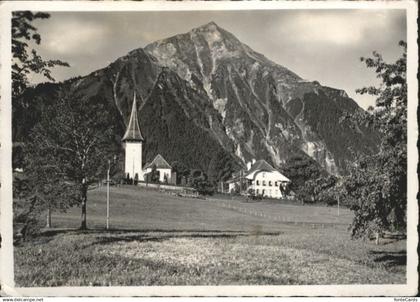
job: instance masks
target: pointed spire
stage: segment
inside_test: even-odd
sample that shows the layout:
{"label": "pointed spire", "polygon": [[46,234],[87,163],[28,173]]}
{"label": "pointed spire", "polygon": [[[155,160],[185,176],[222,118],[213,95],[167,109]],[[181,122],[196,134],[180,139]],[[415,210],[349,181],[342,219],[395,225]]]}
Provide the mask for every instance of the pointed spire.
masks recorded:
{"label": "pointed spire", "polygon": [[123,138],[122,141],[142,141],[144,140],[141,133],[138,121],[137,114],[136,95],[134,91],[134,98],[133,102],[132,109],[127,129]]}

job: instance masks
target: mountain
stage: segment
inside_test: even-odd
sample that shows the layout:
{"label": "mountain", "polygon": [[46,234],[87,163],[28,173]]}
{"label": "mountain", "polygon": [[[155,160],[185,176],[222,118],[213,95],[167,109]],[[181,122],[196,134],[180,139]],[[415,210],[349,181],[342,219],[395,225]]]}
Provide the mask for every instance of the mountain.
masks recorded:
{"label": "mountain", "polygon": [[[139,122],[146,140],[144,151],[144,162],[150,161],[159,152],[170,162],[179,161],[192,168],[199,168],[215,179],[224,177],[253,158],[266,160],[276,166],[280,166],[289,158],[297,153],[311,157],[330,173],[338,174],[343,172],[345,161],[354,159],[355,154],[374,152],[377,148],[378,138],[376,133],[364,125],[357,125],[339,121],[343,115],[363,110],[344,91],[320,85],[317,81],[306,81],[288,69],[273,62],[241,42],[232,34],[212,22],[187,32],[149,44],[145,47],[134,50],[102,69],[85,76],[72,79],[59,84],[43,84],[29,90],[23,97],[29,99],[42,99],[46,102],[51,102],[51,95],[70,92],[92,99],[106,99],[116,119],[108,122],[119,124],[118,136],[122,136],[129,116],[134,90],[139,98]],[[31,125],[25,130],[20,130],[22,138],[29,130]]]}
{"label": "mountain", "polygon": [[370,129],[361,126],[357,129],[339,122],[341,116],[346,112],[351,113],[362,110],[344,91],[322,86],[317,82],[307,82],[288,69],[273,62],[239,41],[235,36],[211,22],[188,32],[147,45],[145,51],[157,59],[160,65],[165,66],[174,71],[193,87],[204,90],[213,106],[220,113],[227,134],[233,143],[236,156],[246,161],[252,158],[265,158],[277,166],[284,162],[296,149],[301,150],[313,158],[330,173],[337,173],[344,165],[344,161],[352,158],[352,151],[371,152],[376,148],[377,137]]}

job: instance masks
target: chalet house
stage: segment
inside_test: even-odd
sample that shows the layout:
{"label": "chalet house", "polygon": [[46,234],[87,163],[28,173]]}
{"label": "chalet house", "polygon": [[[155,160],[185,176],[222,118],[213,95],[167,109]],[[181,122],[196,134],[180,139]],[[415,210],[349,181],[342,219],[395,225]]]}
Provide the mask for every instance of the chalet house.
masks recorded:
{"label": "chalet house", "polygon": [[143,170],[143,174],[147,177],[147,174],[151,173],[154,166],[157,169],[155,170],[159,172],[159,181],[163,183],[172,183],[172,168],[170,164],[159,154],[149,163],[146,163]]}
{"label": "chalet house", "polygon": [[271,198],[280,198],[284,197],[284,191],[286,187],[291,181],[277,170],[274,168],[264,160],[259,160],[257,161],[253,160],[252,163],[248,161],[246,170],[242,170],[234,174],[231,180],[227,181],[229,193],[235,192],[237,190],[243,193],[249,193],[253,191],[255,195],[259,195]]}

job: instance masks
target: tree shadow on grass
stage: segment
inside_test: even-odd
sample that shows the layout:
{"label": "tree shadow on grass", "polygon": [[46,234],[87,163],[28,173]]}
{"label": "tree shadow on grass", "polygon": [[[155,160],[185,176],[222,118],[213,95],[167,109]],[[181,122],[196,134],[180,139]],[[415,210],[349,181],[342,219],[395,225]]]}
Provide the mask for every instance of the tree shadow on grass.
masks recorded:
{"label": "tree shadow on grass", "polygon": [[85,230],[73,229],[52,229],[48,230],[45,230],[35,238],[33,242],[45,244],[54,239],[58,235],[65,234],[80,235],[85,234],[94,235],[94,241],[86,246],[97,245],[104,245],[119,242],[132,242],[134,241],[149,242],[153,241],[158,242],[175,238],[233,238],[251,236],[274,236],[282,234],[284,232],[264,232],[259,230],[254,232],[240,231],[234,231],[228,230],[224,231],[220,230],[206,230],[194,229],[176,230],[154,229],[89,229]]}
{"label": "tree shadow on grass", "polygon": [[125,243],[137,241],[142,242],[160,242],[172,239],[189,239],[198,238],[205,239],[209,238],[214,239],[230,239],[242,237],[253,236],[259,236],[266,235],[270,236],[279,235],[279,232],[256,233],[244,232],[238,232],[210,231],[196,231],[198,230],[190,231],[169,231],[171,232],[163,231],[148,231],[150,232],[141,231],[141,234],[128,234],[130,233],[135,233],[131,230],[126,234],[120,232],[116,235],[112,235],[104,234],[101,236],[96,236],[94,241],[89,245],[105,245],[114,243],[119,242],[123,242]]}
{"label": "tree shadow on grass", "polygon": [[371,251],[370,254],[374,256],[374,260],[372,260],[376,263],[381,263],[390,268],[400,266],[406,266],[407,262],[407,255],[406,251],[402,250],[400,251],[395,252],[387,251]]}

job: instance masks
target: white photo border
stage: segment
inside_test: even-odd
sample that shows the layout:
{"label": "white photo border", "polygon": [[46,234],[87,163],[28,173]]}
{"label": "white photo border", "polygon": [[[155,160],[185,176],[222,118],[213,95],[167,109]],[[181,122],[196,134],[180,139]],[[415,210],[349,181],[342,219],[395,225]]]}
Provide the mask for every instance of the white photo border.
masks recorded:
{"label": "white photo border", "polygon": [[[2,294],[10,296],[122,296],[140,296],[144,297],[157,296],[204,296],[208,297],[221,296],[383,296],[412,296],[417,294],[418,278],[418,256],[417,252],[418,236],[417,230],[418,218],[418,205],[416,197],[419,186],[417,171],[418,159],[417,141],[418,137],[417,111],[418,101],[418,84],[417,80],[418,60],[417,29],[417,1],[287,1],[267,2],[251,1],[243,2],[207,1],[168,2],[162,1],[139,2],[101,1],[5,1],[0,3],[0,58],[1,62],[0,103],[0,182],[0,229],[2,241],[0,253],[0,277]],[[166,11],[189,11],[256,10],[273,10],[275,9],[360,9],[364,10],[377,9],[402,9],[406,11],[407,25],[407,41],[408,121],[408,144],[407,148],[408,166],[407,245],[407,283],[398,285],[334,285],[264,286],[174,286],[102,287],[41,287],[23,288],[15,287],[14,280],[12,193],[11,90],[11,12],[18,10],[45,11]]]}

